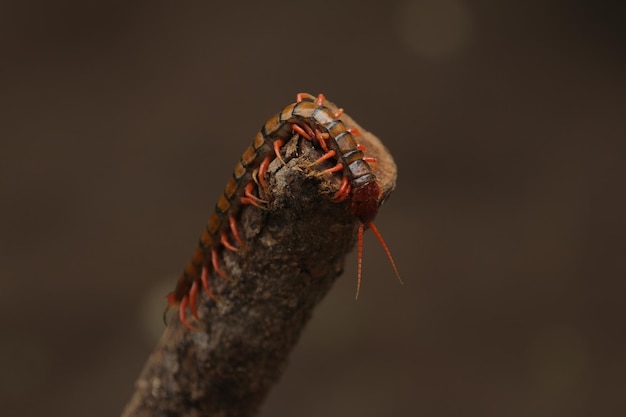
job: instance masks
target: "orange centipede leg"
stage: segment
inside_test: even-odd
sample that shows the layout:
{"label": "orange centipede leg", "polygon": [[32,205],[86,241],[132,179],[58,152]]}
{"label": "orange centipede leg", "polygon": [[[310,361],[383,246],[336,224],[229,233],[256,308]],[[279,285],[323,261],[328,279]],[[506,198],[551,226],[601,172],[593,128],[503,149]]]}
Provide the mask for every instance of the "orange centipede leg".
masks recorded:
{"label": "orange centipede leg", "polygon": [[346,199],[349,193],[351,187],[349,181],[348,177],[344,175],[342,179],[340,187],[338,191],[333,195],[332,200],[335,202],[340,202]]}
{"label": "orange centipede leg", "polygon": [[182,324],[190,330],[195,331],[193,330],[197,330],[194,327],[189,324],[186,318],[186,310],[188,303],[188,298],[189,297],[185,296],[181,299],[179,307],[179,319]]}
{"label": "orange centipede leg", "polygon": [[209,271],[207,266],[205,264],[202,269],[201,276],[201,280],[205,291],[210,298],[217,302],[219,300],[216,296],[212,291],[209,286],[208,280],[209,278]]}
{"label": "orange centipede leg", "polygon": [[218,252],[216,248],[211,249],[211,259],[213,267],[213,268],[220,277],[226,280],[230,281],[230,278],[222,272],[219,266],[219,256]]}
{"label": "orange centipede leg", "polygon": [[354,128],[348,128],[350,129],[345,129],[349,132],[355,137],[356,137],[360,136],[360,131],[358,129]]}
{"label": "orange centipede leg", "polygon": [[319,129],[315,129],[314,134],[324,152],[329,152],[329,150],[326,141],[329,137],[329,133],[322,133]]}
{"label": "orange centipede leg", "polygon": [[255,185],[253,182],[250,182],[244,190],[244,197],[240,197],[241,204],[250,204],[267,211],[267,207],[263,206],[268,202],[257,197],[252,194],[252,191]]}
{"label": "orange centipede leg", "polygon": [[241,197],[239,201],[243,204],[249,205],[253,205],[258,208],[263,210],[267,210],[267,208],[257,202],[256,200],[259,200],[255,197],[256,198],[252,199],[245,197]]}
{"label": "orange centipede leg", "polygon": [[379,167],[378,166],[378,162],[377,158],[373,157],[364,157],[363,160],[369,164],[370,164],[375,168]]}
{"label": "orange centipede leg", "polygon": [[251,173],[251,175],[252,179],[255,184],[259,185],[260,182],[258,176],[258,168],[255,168]]}
{"label": "orange centipede leg", "polygon": [[312,136],[308,133],[300,126],[294,123],[292,125],[292,130],[296,132],[298,134],[302,136],[308,140],[312,140]]}
{"label": "orange centipede leg", "polygon": [[260,183],[264,190],[267,190],[268,186],[265,180],[265,174],[272,159],[268,156],[260,163],[258,171],[258,179]]}
{"label": "orange centipede leg", "polygon": [[339,108],[334,114],[334,116],[336,119],[342,116],[344,112],[344,109],[343,108]]}
{"label": "orange centipede leg", "polygon": [[194,281],[189,292],[189,304],[190,310],[192,314],[196,319],[200,320],[197,310],[197,301],[198,291],[199,289],[197,280],[194,280]]}
{"label": "orange centipede leg", "polygon": [[222,232],[222,233],[220,236],[220,243],[225,247],[230,250],[234,252],[238,252],[239,250],[238,248],[234,246],[228,241],[228,236],[227,238],[226,232]]}
{"label": "orange centipede leg", "polygon": [[321,93],[317,96],[316,105],[320,106],[322,105],[324,100],[325,100],[325,96]]}
{"label": "orange centipede leg", "polygon": [[278,139],[279,140],[275,140],[273,144],[273,148],[277,158],[281,161],[283,165],[286,165],[286,163],[282,157],[280,151],[281,147],[285,144],[284,143],[282,140]]}
{"label": "orange centipede leg", "polygon": [[229,219],[229,224],[231,232],[235,239],[239,245],[239,246],[243,246],[244,245],[242,240],[239,234],[235,217],[232,215],[230,215],[228,221]]}
{"label": "orange centipede leg", "polygon": [[[377,166],[377,158],[370,156],[364,156],[363,159],[366,162],[375,166]],[[366,148],[365,146],[361,144],[357,144],[356,148],[360,150],[364,153],[366,152]]]}
{"label": "orange centipede leg", "polygon": [[332,173],[340,171],[343,169],[343,165],[342,163],[338,163],[333,167],[320,172],[321,175],[329,173]]}
{"label": "orange centipede leg", "polygon": [[320,132],[315,134],[317,135],[318,134],[321,136],[317,139],[319,140],[321,138],[321,140],[328,140],[330,138],[330,134],[327,132],[322,132],[318,130],[320,129],[316,129],[317,132]]}
{"label": "orange centipede leg", "polygon": [[318,164],[336,155],[336,153],[334,150],[330,150],[311,164],[311,166],[317,165]]}

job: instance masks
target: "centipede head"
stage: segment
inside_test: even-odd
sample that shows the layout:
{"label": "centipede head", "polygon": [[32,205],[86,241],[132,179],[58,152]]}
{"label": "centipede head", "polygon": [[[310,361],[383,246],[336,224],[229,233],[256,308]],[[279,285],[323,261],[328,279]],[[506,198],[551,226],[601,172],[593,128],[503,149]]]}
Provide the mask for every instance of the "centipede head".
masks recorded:
{"label": "centipede head", "polygon": [[369,224],[375,217],[377,213],[379,205],[379,199],[381,192],[379,185],[375,180],[364,184],[353,187],[350,194],[347,205],[348,212],[354,215],[365,225]]}
{"label": "centipede head", "polygon": [[382,236],[374,224],[373,220],[377,213],[379,205],[379,200],[381,192],[379,185],[376,181],[372,181],[352,188],[350,197],[347,208],[349,212],[355,215],[361,222],[358,231],[358,258],[357,281],[357,287],[356,298],[358,298],[360,288],[362,273],[363,235],[366,228],[372,230],[387,255],[397,278],[402,285],[403,283],[394,260]]}

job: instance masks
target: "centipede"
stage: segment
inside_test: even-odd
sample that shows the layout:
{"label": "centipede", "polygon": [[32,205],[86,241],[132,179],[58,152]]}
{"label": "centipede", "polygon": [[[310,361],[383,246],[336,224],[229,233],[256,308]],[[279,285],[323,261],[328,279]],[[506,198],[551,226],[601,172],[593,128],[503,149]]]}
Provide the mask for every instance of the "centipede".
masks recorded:
{"label": "centipede", "polygon": [[288,105],[268,120],[256,134],[252,143],[243,153],[236,165],[223,193],[218,200],[191,258],[178,279],[175,289],[167,295],[167,305],[164,317],[168,310],[177,307],[179,321],[190,330],[196,329],[189,321],[189,312],[195,319],[200,320],[197,309],[198,297],[202,290],[210,298],[217,302],[217,298],[209,285],[213,278],[229,279],[220,266],[220,259],[224,250],[236,252],[244,245],[238,226],[238,217],[243,206],[251,206],[261,210],[269,210],[268,201],[263,198],[268,187],[267,177],[269,164],[277,158],[283,163],[282,148],[294,135],[298,135],[322,150],[324,154],[313,165],[329,160],[333,162],[333,166],[321,171],[319,175],[341,175],[340,188],[330,197],[334,203],[344,204],[348,213],[356,217],[360,223],[357,234],[357,248],[358,257],[356,298],[358,298],[361,285],[363,252],[363,238],[365,230],[371,230],[383,248],[399,282],[403,283],[392,255],[381,234],[373,222],[377,214],[381,195],[381,188],[371,165],[377,164],[376,158],[365,155],[366,149],[356,140],[361,133],[356,129],[346,127],[341,118],[344,112],[342,108],[332,111],[324,95],[320,94],[316,96],[306,93],[298,93],[294,103]]}

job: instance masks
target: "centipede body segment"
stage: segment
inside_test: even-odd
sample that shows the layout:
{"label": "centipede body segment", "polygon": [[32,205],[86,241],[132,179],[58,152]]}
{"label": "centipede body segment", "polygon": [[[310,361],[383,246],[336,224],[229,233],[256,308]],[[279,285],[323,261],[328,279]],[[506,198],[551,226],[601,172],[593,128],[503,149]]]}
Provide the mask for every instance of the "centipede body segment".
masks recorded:
{"label": "centipede body segment", "polygon": [[323,94],[316,96],[305,93],[299,93],[295,102],[285,107],[265,123],[255,137],[251,145],[244,151],[210,217],[192,257],[178,280],[175,290],[167,296],[168,309],[177,305],[179,319],[187,328],[194,329],[188,320],[188,312],[198,320],[197,297],[203,289],[211,299],[219,300],[209,285],[214,274],[223,279],[229,279],[220,267],[220,255],[225,250],[237,252],[244,242],[239,232],[237,221],[242,206],[252,206],[260,210],[268,210],[271,204],[266,200],[264,191],[267,187],[267,170],[270,163],[277,158],[283,163],[282,146],[294,135],[299,135],[321,149],[325,154],[311,165],[318,165],[325,161],[335,162],[331,167],[320,171],[318,175],[342,175],[339,188],[332,197],[332,201],[345,205],[348,212],[356,217],[361,224],[358,230],[358,261],[357,298],[361,283],[363,235],[366,228],[371,229],[383,247],[398,279],[402,282],[390,252],[373,222],[378,210],[381,192],[377,179],[370,165],[376,163],[374,158],[366,156],[364,147],[357,143],[358,131],[346,127],[341,119],[343,109],[331,111]]}

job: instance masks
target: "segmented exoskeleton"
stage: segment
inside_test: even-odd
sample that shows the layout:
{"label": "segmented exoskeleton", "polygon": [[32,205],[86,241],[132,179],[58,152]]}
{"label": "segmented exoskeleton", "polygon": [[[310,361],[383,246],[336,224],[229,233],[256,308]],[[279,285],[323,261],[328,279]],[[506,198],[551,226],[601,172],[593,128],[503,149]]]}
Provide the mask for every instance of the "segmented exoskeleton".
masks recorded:
{"label": "segmented exoskeleton", "polygon": [[196,306],[198,294],[202,286],[209,297],[217,299],[210,287],[209,282],[212,270],[222,278],[227,278],[220,268],[220,254],[223,249],[235,251],[243,244],[237,228],[237,218],[241,205],[251,205],[265,209],[268,202],[258,196],[258,187],[267,188],[265,176],[270,163],[275,157],[282,161],[281,148],[293,135],[297,134],[319,146],[326,153],[313,164],[328,160],[337,161],[334,166],[321,172],[321,174],[340,172],[342,176],[341,186],[332,198],[337,203],[345,201],[348,212],[356,216],[361,222],[358,232],[358,263],[357,296],[360,288],[361,276],[363,235],[365,228],[370,228],[381,243],[401,283],[395,263],[382,237],[372,221],[377,214],[381,190],[370,165],[376,159],[364,156],[364,148],[357,143],[358,130],[347,128],[340,118],[343,113],[343,108],[332,113],[322,93],[316,97],[305,93],[299,93],[295,102],[287,106],[267,121],[256,135],[252,144],[245,150],[211,216],[192,257],[180,278],[174,291],[168,295],[168,308],[178,305],[179,319],[188,328],[193,328],[187,320],[187,306],[193,316],[198,318]]}

